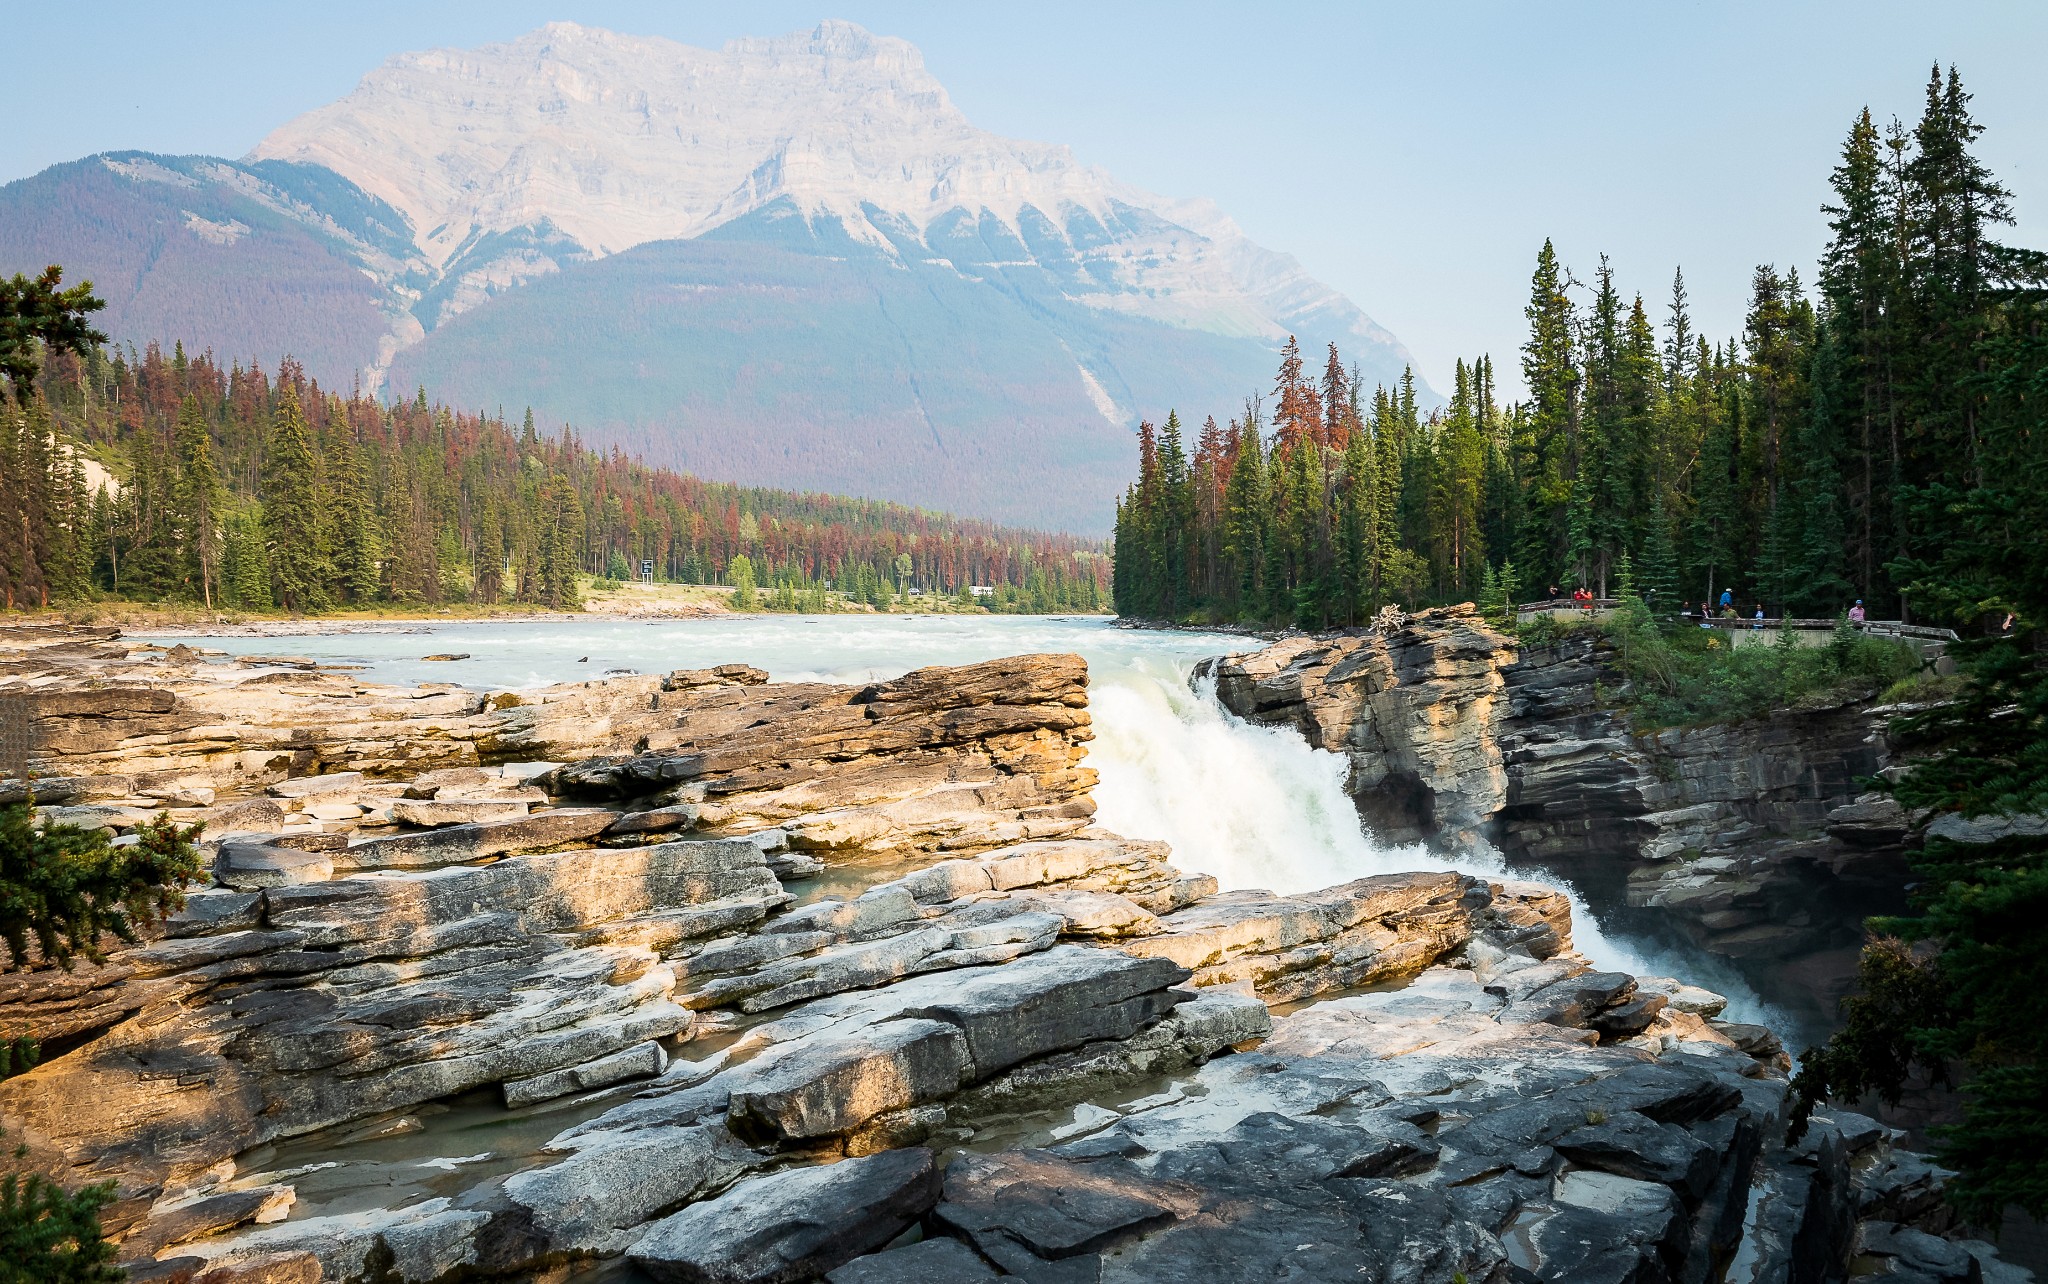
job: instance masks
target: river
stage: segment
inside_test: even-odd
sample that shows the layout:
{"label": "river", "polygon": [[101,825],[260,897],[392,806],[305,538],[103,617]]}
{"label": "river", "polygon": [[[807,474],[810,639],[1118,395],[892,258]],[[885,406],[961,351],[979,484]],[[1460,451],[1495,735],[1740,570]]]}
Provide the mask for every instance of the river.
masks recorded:
{"label": "river", "polygon": [[[1256,888],[1296,893],[1372,874],[1423,868],[1454,868],[1490,877],[1510,876],[1488,851],[1441,855],[1419,845],[1387,846],[1365,832],[1343,787],[1344,761],[1289,732],[1244,724],[1189,681],[1194,664],[1205,657],[1254,645],[1240,635],[1122,628],[1101,617],[926,616],[894,615],[765,615],[670,622],[600,617],[522,622],[473,621],[365,626],[311,635],[207,638],[203,644],[238,654],[289,654],[363,666],[367,679],[390,683],[450,682],[493,691],[600,677],[608,671],[658,672],[741,661],[767,670],[774,680],[852,682],[885,679],[924,665],[952,665],[1029,652],[1075,652],[1088,659],[1095,732],[1087,764],[1098,770],[1098,821],[1116,832],[1169,842],[1182,870],[1213,874],[1226,890]],[[1575,944],[1598,966],[1637,974],[1675,976],[1729,996],[1728,1018],[1772,1026],[1796,1050],[1810,1035],[1788,1013],[1760,999],[1725,960],[1675,940],[1657,940],[1608,924],[1573,891]],[[437,652],[466,654],[454,662],[423,660]]]}

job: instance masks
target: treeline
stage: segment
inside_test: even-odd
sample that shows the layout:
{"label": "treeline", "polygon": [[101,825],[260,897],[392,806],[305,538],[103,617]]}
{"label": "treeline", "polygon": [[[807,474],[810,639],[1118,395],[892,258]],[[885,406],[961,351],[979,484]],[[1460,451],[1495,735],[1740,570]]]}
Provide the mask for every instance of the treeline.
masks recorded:
{"label": "treeline", "polygon": [[274,373],[152,347],[141,353],[90,347],[80,354],[52,350],[18,402],[0,402],[0,604],[13,610],[100,597],[306,613],[381,605],[519,602],[564,609],[579,604],[578,574],[636,580],[644,560],[664,582],[725,583],[737,558],[762,587],[813,591],[828,583],[857,601],[989,585],[1010,609],[1097,610],[1108,601],[1108,559],[1091,540],[1018,530],[872,501],[712,483],[585,447],[570,430],[543,436],[533,425],[428,404],[425,394],[391,405],[322,388],[288,360]]}
{"label": "treeline", "polygon": [[1318,376],[1289,341],[1270,402],[1255,398],[1222,429],[1210,418],[1191,445],[1177,416],[1141,430],[1140,476],[1120,504],[1116,530],[1116,607],[1132,617],[1289,623],[1311,628],[1362,623],[1383,604],[1542,596],[1553,586],[1610,592],[1626,557],[1635,584],[1662,610],[1731,592],[1774,615],[1833,616],[1861,597],[1872,615],[1912,619],[1931,608],[1911,590],[1918,572],[1948,537],[1947,501],[1984,481],[1986,417],[2001,413],[1999,370],[2026,382],[2042,371],[2011,366],[2044,276],[2040,255],[1998,244],[1991,231],[2012,221],[2009,196],[1971,153],[1980,131],[1954,72],[1932,79],[1918,127],[1879,129],[1866,109],[1853,124],[1832,177],[1831,235],[1812,294],[1795,270],[1756,269],[1742,336],[1713,343],[1695,330],[1681,273],[1656,325],[1640,294],[1625,296],[1604,256],[1589,283],[1580,283],[1545,242],[1532,279],[1521,365],[1527,399],[1500,406],[1490,358],[1458,363],[1449,406],[1420,416],[1410,382],[1366,392],[1333,346]]}

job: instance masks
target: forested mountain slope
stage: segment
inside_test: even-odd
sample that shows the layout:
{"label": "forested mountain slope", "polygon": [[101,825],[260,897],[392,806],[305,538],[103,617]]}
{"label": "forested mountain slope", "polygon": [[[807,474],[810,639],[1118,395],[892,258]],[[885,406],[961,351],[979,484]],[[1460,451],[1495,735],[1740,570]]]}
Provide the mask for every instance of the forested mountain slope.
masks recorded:
{"label": "forested mountain slope", "polygon": [[[52,355],[24,405],[0,404],[0,521],[26,538],[0,542],[0,605],[18,609],[99,596],[305,613],[378,605],[520,602],[573,608],[580,574],[625,578],[650,561],[662,581],[729,583],[740,565],[759,587],[814,595],[823,581],[854,599],[883,604],[910,591],[957,594],[971,585],[1014,588],[1017,607],[1094,610],[1108,595],[1106,554],[1087,539],[1007,528],[872,500],[712,483],[584,445],[572,431],[542,435],[533,424],[430,404],[424,394],[388,406],[362,394],[336,395],[289,362],[273,374],[151,347],[134,360],[120,351]],[[87,478],[93,457],[113,472],[111,484]]]}

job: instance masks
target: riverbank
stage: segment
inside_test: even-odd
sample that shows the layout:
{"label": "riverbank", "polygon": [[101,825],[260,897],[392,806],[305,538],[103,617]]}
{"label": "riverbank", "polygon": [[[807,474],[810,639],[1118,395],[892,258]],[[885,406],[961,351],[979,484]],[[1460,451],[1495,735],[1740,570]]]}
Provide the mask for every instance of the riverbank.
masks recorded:
{"label": "riverbank", "polygon": [[[755,611],[736,611],[731,607],[732,590],[720,585],[629,584],[585,588],[581,608],[571,611],[546,610],[529,604],[387,604],[372,608],[339,610],[316,616],[209,610],[195,604],[112,601],[63,605],[42,612],[0,613],[0,626],[50,624],[113,628],[155,637],[290,637],[479,621],[513,623],[615,618],[652,621],[737,618],[803,614],[763,606]],[[1018,614],[969,607],[947,596],[918,594],[905,605],[886,610],[837,598],[829,616],[946,616],[981,617]],[[1045,612],[1045,618],[1070,618],[1082,612]]]}
{"label": "riverbank", "polygon": [[1083,1269],[1102,1279],[1295,1277],[1584,1280],[1658,1261],[1683,1278],[1734,1255],[1814,1273],[1847,1256],[1988,1252],[1941,1238],[1940,1175],[1865,1120],[1833,1114],[1797,1147],[1784,1144],[1785,1060],[1766,1030],[1722,1020],[1719,998],[1678,980],[1601,972],[1576,953],[1566,900],[1547,889],[1438,870],[1376,875],[1294,895],[1222,891],[1159,843],[1112,832],[1096,813],[1088,669],[1076,656],[1031,655],[854,684],[776,683],[748,664],[595,679],[492,698],[446,684],[386,687],[338,665],[285,666],[47,635],[12,647],[1,682],[37,690],[49,799],[67,818],[120,830],[156,805],[210,824],[211,880],[159,940],[115,952],[105,967],[0,977],[0,1011],[54,1055],[0,1087],[0,1120],[68,1183],[104,1175],[122,1183],[114,1225],[148,1280],[405,1279],[526,1273],[562,1262],[629,1259],[655,1278],[989,1279]]}

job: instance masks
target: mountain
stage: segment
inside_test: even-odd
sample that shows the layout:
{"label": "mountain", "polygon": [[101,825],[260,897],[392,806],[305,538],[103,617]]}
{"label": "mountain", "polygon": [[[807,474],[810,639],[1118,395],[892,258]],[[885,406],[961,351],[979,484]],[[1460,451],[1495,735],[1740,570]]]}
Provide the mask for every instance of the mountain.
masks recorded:
{"label": "mountain", "polygon": [[1005,139],[972,126],[907,42],[834,21],[792,36],[733,42],[716,51],[556,22],[503,45],[401,54],[368,75],[351,95],[280,126],[241,161],[119,153],[72,162],[0,189],[0,271],[58,262],[102,288],[111,332],[132,342],[170,338],[268,362],[288,350],[325,382],[406,392],[420,384],[454,404],[524,407],[659,462],[726,479],[865,494],[1015,521],[1101,532],[1136,459],[1131,429],[1139,417],[1227,415],[1271,381],[1279,344],[1294,333],[1314,363],[1331,341],[1373,381],[1393,382],[1410,359],[1393,336],[1287,256],[1259,247],[1209,202],[1169,200],[1119,182],[1058,146]]}

